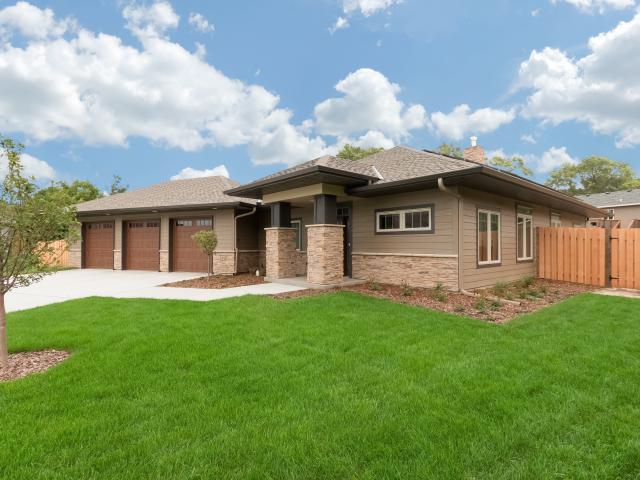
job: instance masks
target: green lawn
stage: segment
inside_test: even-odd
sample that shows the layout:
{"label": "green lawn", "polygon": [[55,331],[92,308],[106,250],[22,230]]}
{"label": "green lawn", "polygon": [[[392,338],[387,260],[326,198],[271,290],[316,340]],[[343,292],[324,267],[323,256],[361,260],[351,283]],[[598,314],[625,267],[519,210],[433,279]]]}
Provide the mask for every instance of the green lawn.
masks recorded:
{"label": "green lawn", "polygon": [[373,478],[640,478],[640,301],[629,299],[584,295],[502,326],[345,293],[278,302],[264,297],[247,297],[207,303],[90,298],[9,315],[11,350],[56,348],[72,350],[72,358],[48,372],[0,386],[0,478],[48,479],[125,478]]}

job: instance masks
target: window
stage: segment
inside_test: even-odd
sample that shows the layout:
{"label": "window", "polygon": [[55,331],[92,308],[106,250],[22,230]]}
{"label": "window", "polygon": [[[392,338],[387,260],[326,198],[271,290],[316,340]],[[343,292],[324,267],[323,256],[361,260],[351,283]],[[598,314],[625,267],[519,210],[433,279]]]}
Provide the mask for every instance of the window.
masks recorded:
{"label": "window", "polygon": [[151,228],[155,228],[159,227],[159,223],[156,221],[154,222],[148,222],[146,223],[146,227]]}
{"label": "window", "polygon": [[501,259],[500,250],[500,213],[495,211],[483,210],[478,210],[478,264],[482,265],[499,264]]}
{"label": "window", "polygon": [[555,213],[551,213],[550,222],[551,227],[562,227],[562,223],[560,214]]}
{"label": "window", "polygon": [[212,219],[200,219],[196,221],[196,225],[202,227],[211,227],[212,225]]}
{"label": "window", "polygon": [[376,232],[384,233],[387,232],[410,232],[431,231],[431,217],[432,207],[425,207],[423,208],[416,208],[388,211],[382,211],[376,212]]}
{"label": "window", "polygon": [[176,220],[176,226],[181,227],[181,226],[186,227],[191,227],[193,223],[192,220]]}
{"label": "window", "polygon": [[531,260],[533,257],[533,218],[531,209],[522,207],[518,207],[517,212],[516,234],[517,238],[517,260]]}
{"label": "window", "polygon": [[107,229],[113,229],[113,224],[109,223],[104,223],[102,226],[102,228]]}
{"label": "window", "polygon": [[302,250],[302,244],[301,225],[301,221],[299,220],[291,220],[291,227],[295,229],[295,241],[296,249],[300,251]]}

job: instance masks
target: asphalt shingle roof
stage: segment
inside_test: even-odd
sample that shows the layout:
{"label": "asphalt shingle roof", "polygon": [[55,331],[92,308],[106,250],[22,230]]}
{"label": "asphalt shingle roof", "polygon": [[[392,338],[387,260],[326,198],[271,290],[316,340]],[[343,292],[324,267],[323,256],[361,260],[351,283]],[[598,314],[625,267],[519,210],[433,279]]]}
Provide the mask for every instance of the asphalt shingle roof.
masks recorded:
{"label": "asphalt shingle roof", "polygon": [[581,200],[597,207],[612,207],[618,205],[633,205],[640,204],[640,188],[632,189],[612,192],[584,195],[580,195],[576,197]]}
{"label": "asphalt shingle roof", "polygon": [[76,206],[78,212],[108,211],[117,210],[146,209],[203,205],[231,204],[241,202],[255,204],[257,200],[227,195],[223,192],[240,184],[223,176],[206,177],[171,181],[121,193],[81,203]]}

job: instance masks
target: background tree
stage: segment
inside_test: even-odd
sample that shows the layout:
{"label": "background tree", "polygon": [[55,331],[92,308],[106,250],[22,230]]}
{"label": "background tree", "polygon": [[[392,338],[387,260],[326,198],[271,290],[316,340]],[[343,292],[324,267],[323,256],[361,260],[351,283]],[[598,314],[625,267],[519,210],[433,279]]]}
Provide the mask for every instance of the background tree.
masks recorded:
{"label": "background tree", "polygon": [[72,205],[102,197],[102,193],[98,187],[88,181],[76,180],[69,184],[63,181],[54,182],[49,186],[38,191],[37,195],[53,198],[59,201],[63,201],[66,205]]}
{"label": "background tree", "polygon": [[212,256],[216,248],[218,243],[217,236],[214,230],[202,230],[193,234],[191,238],[195,241],[198,247],[201,251],[207,255],[208,259],[208,276],[210,276],[212,272]]}
{"label": "background tree", "polygon": [[446,155],[458,158],[463,158],[463,150],[459,147],[455,145],[447,143],[443,143],[437,148],[437,152]]}
{"label": "background tree", "polygon": [[520,173],[525,176],[529,176],[533,175],[533,171],[525,165],[524,159],[515,156],[510,158],[506,158],[498,156],[494,156],[493,158],[487,161],[487,164],[496,168],[508,171],[512,173]]}
{"label": "background tree", "polygon": [[640,181],[633,169],[629,164],[612,160],[606,157],[590,156],[585,158],[576,165],[566,164],[552,171],[549,178],[545,183],[549,186],[572,195],[599,193],[622,190],[640,187]]}
{"label": "background tree", "polygon": [[112,183],[110,189],[110,193],[111,195],[120,193],[124,193],[128,189],[128,185],[122,185],[122,179],[119,175],[115,175],[114,174]]}
{"label": "background tree", "polygon": [[378,148],[374,147],[365,149],[360,147],[351,145],[346,143],[337,155],[340,158],[348,160],[357,160],[382,151],[385,149],[383,148]]}
{"label": "background tree", "polygon": [[33,180],[23,175],[20,155],[24,146],[15,143],[10,139],[0,136],[0,158],[7,163],[7,173],[0,185],[0,367],[8,367],[8,352],[6,322],[5,297],[6,293],[16,287],[28,285],[39,280],[46,274],[42,256],[55,253],[48,243],[58,239],[61,231],[66,231],[65,239],[70,243],[77,239],[75,210],[67,204],[62,204],[45,195],[38,195],[38,190]]}

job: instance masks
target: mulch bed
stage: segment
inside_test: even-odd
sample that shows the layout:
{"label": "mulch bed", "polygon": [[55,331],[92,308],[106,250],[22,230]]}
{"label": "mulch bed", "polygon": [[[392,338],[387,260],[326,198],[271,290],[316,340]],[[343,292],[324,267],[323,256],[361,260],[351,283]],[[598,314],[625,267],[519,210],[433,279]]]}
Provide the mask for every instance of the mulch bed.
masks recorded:
{"label": "mulch bed", "polygon": [[217,289],[237,287],[264,283],[264,278],[249,274],[240,274],[236,275],[213,275],[209,277],[204,277],[165,284],[163,286],[167,287],[190,288],[213,289]]}
{"label": "mulch bed", "polygon": [[70,356],[70,352],[55,350],[44,350],[32,352],[21,352],[9,355],[9,365],[7,369],[0,368],[0,382],[5,382],[22,378],[28,375],[45,371],[54,366],[60,363]]}
{"label": "mulch bed", "polygon": [[578,294],[594,290],[595,287],[584,285],[536,279],[528,281],[525,285],[519,282],[504,285],[496,292],[493,288],[474,291],[479,296],[471,296],[456,292],[450,292],[438,289],[418,288],[370,282],[364,284],[327,290],[302,290],[273,296],[278,299],[287,299],[319,295],[341,291],[351,291],[400,303],[433,309],[497,323],[504,323],[522,314],[530,313]]}

